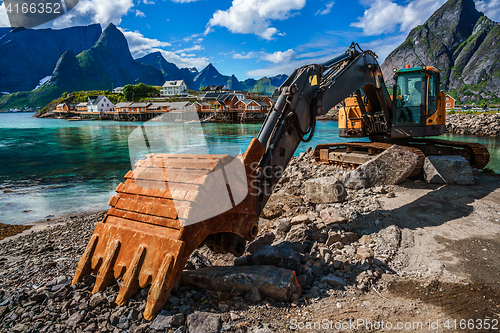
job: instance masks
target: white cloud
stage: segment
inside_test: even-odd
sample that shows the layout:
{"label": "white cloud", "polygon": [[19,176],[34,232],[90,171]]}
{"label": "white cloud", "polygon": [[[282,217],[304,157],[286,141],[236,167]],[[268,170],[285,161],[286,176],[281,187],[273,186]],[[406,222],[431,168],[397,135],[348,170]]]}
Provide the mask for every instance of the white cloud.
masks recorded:
{"label": "white cloud", "polygon": [[254,34],[270,41],[276,33],[280,33],[277,29],[271,26],[271,21],[276,20],[285,20],[291,16],[293,11],[302,9],[306,5],[306,0],[275,0],[271,1],[265,0],[233,0],[232,5],[229,9],[225,11],[219,10],[214,13],[208,24],[205,33],[209,32],[211,27],[218,26],[225,27],[233,33],[250,34]]}
{"label": "white cloud", "polygon": [[245,54],[244,53],[234,53],[232,56],[233,59],[248,59],[257,58],[259,55],[259,53],[254,51],[252,51]]}
{"label": "white cloud", "polygon": [[203,40],[202,36],[207,36],[205,35],[209,32],[203,32],[205,33],[200,33],[194,34],[190,36],[183,38],[184,43],[185,42],[188,42],[192,40],[192,39],[196,39],[196,41],[194,42],[201,43]]}
{"label": "white cloud", "polygon": [[265,68],[258,69],[247,71],[246,74],[248,77],[255,78],[259,78],[265,76],[269,77],[274,76],[280,74],[285,74],[289,75],[297,68],[310,63],[309,61],[302,59],[303,60],[291,61],[293,62],[284,63],[277,65],[269,66]]}
{"label": "white cloud", "polygon": [[179,56],[175,52],[158,49],[154,49],[151,51],[157,51],[161,52],[165,59],[170,62],[174,63],[180,68],[188,68],[195,67],[199,69],[207,66],[211,62],[208,58],[203,56],[201,57],[197,57],[193,54]]}
{"label": "white cloud", "polygon": [[130,50],[134,58],[140,57],[152,52],[151,51],[152,49],[165,47],[172,45],[167,42],[163,42],[156,39],[151,39],[146,37],[138,31],[128,31],[123,29],[119,27],[118,29],[123,33],[128,42]]}
{"label": "white cloud", "polygon": [[376,0],[369,8],[364,11],[364,15],[358,18],[358,22],[351,23],[351,26],[363,29],[363,33],[370,36],[391,33],[404,33],[409,31],[413,28],[422,23],[434,13],[446,0],[416,0],[410,1],[407,5],[403,6],[387,0]]}
{"label": "white cloud", "polygon": [[406,34],[399,34],[399,35],[373,40],[367,43],[364,43],[359,46],[365,50],[371,50],[376,53],[378,57],[377,61],[381,65],[387,56],[400,45],[403,43],[407,36]]}
{"label": "white cloud", "polygon": [[333,1],[327,4],[325,9],[323,10],[318,10],[315,15],[315,16],[318,15],[324,15],[329,14],[334,3]]}
{"label": "white cloud", "polygon": [[141,11],[139,10],[134,11],[136,12],[136,17],[146,17],[146,15]]}
{"label": "white cloud", "polygon": [[293,49],[289,49],[289,50],[283,52],[281,51],[277,51],[273,53],[269,54],[264,54],[262,57],[263,60],[266,60],[275,63],[279,63],[288,62],[294,58],[295,58],[296,54],[296,53]]}
{"label": "white cloud", "polygon": [[[324,62],[345,51],[347,47],[336,49],[325,49],[320,52],[297,54],[294,52],[293,58],[286,59],[286,58],[282,56],[283,62],[279,63],[274,63],[268,67],[247,71],[246,73],[248,77],[258,78],[264,76],[274,76],[280,74],[286,74],[290,75],[294,70],[305,65]],[[281,53],[285,55],[287,51]]]}
{"label": "white cloud", "polygon": [[476,1],[476,7],[479,11],[483,12],[486,16],[495,21],[498,22],[500,21],[500,0],[478,0],[480,1]]}
{"label": "white cloud", "polygon": [[190,51],[203,50],[204,48],[200,45],[194,45],[191,47],[179,50],[174,51],[177,53],[189,52]]}
{"label": "white cloud", "polygon": [[3,1],[0,5],[0,27],[10,27],[10,22],[5,8],[5,4]]}
{"label": "white cloud", "polygon": [[175,51],[167,51],[162,48],[173,46],[170,43],[144,37],[144,35],[137,31],[129,31],[119,28],[127,39],[132,56],[136,59],[144,56],[150,53],[159,52],[164,56],[166,60],[175,64],[180,68],[187,67],[203,68],[211,61],[206,57],[198,57],[192,53],[187,54],[186,51],[203,50],[203,48],[199,45],[195,45],[192,47],[186,49]]}
{"label": "white cloud", "polygon": [[46,28],[50,27],[58,29],[89,24],[100,23],[102,27],[106,27],[110,22],[118,26],[121,22],[122,17],[130,11],[134,5],[133,0],[79,0],[79,3],[70,11],[66,14],[50,22],[39,27]]}

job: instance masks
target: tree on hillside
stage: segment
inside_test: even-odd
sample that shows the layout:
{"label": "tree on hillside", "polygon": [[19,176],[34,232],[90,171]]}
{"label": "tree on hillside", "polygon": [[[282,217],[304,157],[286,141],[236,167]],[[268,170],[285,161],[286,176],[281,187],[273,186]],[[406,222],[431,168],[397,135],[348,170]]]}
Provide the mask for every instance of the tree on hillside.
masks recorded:
{"label": "tree on hillside", "polygon": [[154,95],[159,95],[160,91],[156,88],[152,86],[147,85],[143,83],[138,83],[140,84],[132,85],[125,85],[123,89],[123,94],[125,95],[126,99],[130,101],[132,100],[137,101],[141,99],[142,98],[148,97],[152,97]]}

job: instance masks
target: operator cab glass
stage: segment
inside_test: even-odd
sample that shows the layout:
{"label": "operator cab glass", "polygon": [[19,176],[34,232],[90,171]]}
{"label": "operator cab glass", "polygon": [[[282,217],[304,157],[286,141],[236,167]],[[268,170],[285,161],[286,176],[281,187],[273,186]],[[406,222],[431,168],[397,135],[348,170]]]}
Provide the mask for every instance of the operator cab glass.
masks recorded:
{"label": "operator cab glass", "polygon": [[420,122],[422,99],[422,87],[424,86],[423,81],[424,77],[421,72],[409,72],[405,73],[401,73],[397,78],[397,85],[395,93],[396,101],[396,124],[416,124]]}
{"label": "operator cab glass", "polygon": [[428,85],[428,115],[433,115],[437,110],[438,99],[439,89],[438,84],[439,86],[439,73],[435,72],[436,73],[431,73],[427,75]]}

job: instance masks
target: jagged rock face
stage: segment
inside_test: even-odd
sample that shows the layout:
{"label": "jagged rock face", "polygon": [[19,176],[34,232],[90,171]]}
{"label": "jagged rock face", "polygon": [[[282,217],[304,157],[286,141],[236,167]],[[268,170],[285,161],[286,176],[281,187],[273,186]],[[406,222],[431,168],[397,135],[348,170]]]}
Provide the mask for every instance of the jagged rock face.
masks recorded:
{"label": "jagged rock face", "polygon": [[500,50],[498,46],[500,41],[500,26],[489,19],[476,9],[473,0],[449,0],[428,19],[424,24],[413,29],[403,43],[387,57],[382,66],[382,70],[388,84],[392,86],[393,68],[402,68],[406,65],[414,66],[431,65],[441,70],[442,90],[455,90],[459,98],[463,101],[467,101],[472,97],[470,95],[478,94],[485,98],[492,97],[500,92],[500,79],[497,75],[500,71]]}
{"label": "jagged rock face", "polygon": [[194,82],[197,87],[206,86],[227,85],[228,81],[230,78],[229,76],[225,76],[219,73],[217,69],[210,63],[194,78]]}
{"label": "jagged rock face", "polygon": [[83,89],[110,89],[112,83],[114,87],[128,84],[135,84],[141,82],[152,85],[160,85],[164,84],[162,72],[152,67],[135,61],[130,53],[127,41],[123,34],[111,23],[103,32],[96,45],[89,50],[81,53],[77,56],[81,69],[83,79],[89,81],[89,86]]}
{"label": "jagged rock face", "polygon": [[279,87],[285,82],[288,77],[288,75],[284,74],[280,74],[273,77],[270,77],[271,83],[274,86]]}
{"label": "jagged rock face", "polygon": [[31,93],[38,98],[42,98],[40,103],[49,101],[59,96],[64,91],[68,92],[82,90],[110,90],[114,87],[142,82],[147,84],[156,85],[163,85],[163,76],[161,72],[153,67],[136,62],[131,56],[126,39],[123,35],[112,23],[103,32],[95,45],[88,50],[84,51],[77,55],[71,50],[64,53],[58,61],[49,81],[38,89]]}
{"label": "jagged rock face", "polygon": [[164,77],[164,81],[179,80],[184,80],[189,89],[194,89],[196,88],[194,83],[192,73],[191,75],[191,70],[186,68],[180,69],[174,64],[168,61],[164,58],[160,52],[155,52],[135,60],[143,64],[149,65],[161,71]]}
{"label": "jagged rock face", "polygon": [[0,29],[0,74],[0,91],[13,93],[14,92],[32,90],[38,86],[40,80],[45,77],[50,76],[59,59],[66,51],[71,50],[76,54],[93,46],[99,38],[102,31],[99,23],[94,25],[68,28],[59,30],[45,29],[17,29],[14,31],[10,28],[4,28]]}
{"label": "jagged rock face", "polygon": [[80,69],[75,53],[71,50],[67,50],[61,57],[57,63],[51,78],[50,83],[62,89],[71,89],[76,83],[77,85],[80,78]]}
{"label": "jagged rock face", "polygon": [[191,75],[193,79],[199,74],[199,71],[194,67],[190,68],[187,69]]}

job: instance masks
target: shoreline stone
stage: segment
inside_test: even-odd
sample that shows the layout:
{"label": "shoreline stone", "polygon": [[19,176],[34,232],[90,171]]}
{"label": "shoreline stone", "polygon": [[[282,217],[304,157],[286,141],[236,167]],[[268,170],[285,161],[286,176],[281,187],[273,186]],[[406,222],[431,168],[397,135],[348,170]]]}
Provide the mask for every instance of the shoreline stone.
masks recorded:
{"label": "shoreline stone", "polygon": [[447,114],[446,117],[447,121],[446,128],[449,133],[464,135],[485,136],[496,137],[500,136],[500,113],[494,114],[461,114],[457,113],[455,114]]}

